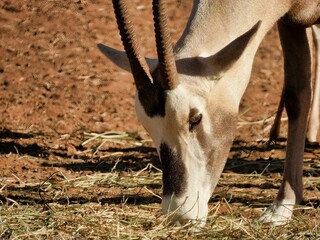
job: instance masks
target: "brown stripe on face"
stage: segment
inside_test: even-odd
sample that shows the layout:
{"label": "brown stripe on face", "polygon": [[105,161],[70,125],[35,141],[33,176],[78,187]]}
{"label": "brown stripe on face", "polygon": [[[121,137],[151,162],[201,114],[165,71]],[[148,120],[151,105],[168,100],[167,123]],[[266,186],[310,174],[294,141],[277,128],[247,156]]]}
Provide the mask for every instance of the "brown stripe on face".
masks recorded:
{"label": "brown stripe on face", "polygon": [[208,158],[208,171],[210,168],[214,168],[213,164],[219,164],[219,162],[224,160],[225,156],[229,151],[234,137],[236,124],[237,120],[237,115],[231,113],[227,113],[223,111],[216,111],[214,114],[216,115],[216,119],[212,122],[213,136],[208,136],[208,133],[206,133],[204,128],[201,124],[197,127],[196,132],[196,136],[201,147],[207,156]]}
{"label": "brown stripe on face", "polygon": [[163,143],[160,146],[160,156],[162,164],[163,176],[163,194],[166,195],[170,195],[174,193],[176,197],[177,196],[178,196],[184,192],[186,183],[186,170],[181,158],[176,151],[172,150],[167,144]]}
{"label": "brown stripe on face", "polygon": [[159,116],[163,117],[166,115],[165,114],[166,92],[157,84],[149,84],[147,88],[143,88],[139,89],[138,94],[139,100],[144,109],[146,114],[151,118],[158,115]]}

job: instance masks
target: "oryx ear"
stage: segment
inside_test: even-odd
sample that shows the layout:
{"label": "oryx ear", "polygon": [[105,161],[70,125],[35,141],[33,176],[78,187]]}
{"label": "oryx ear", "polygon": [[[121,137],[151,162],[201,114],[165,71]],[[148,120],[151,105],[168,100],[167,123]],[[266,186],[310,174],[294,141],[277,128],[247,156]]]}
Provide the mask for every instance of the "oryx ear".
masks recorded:
{"label": "oryx ear", "polygon": [[217,53],[212,56],[205,58],[201,58],[200,56],[199,60],[204,66],[205,67],[213,68],[216,73],[216,74],[220,75],[227,70],[239,59],[246,48],[250,41],[254,36],[260,27],[261,21],[258,21],[251,29],[239,37],[234,40],[225,47],[222,49]]}
{"label": "oryx ear", "polygon": [[241,56],[250,41],[256,33],[258,31],[261,21],[260,21],[251,28],[251,29],[239,37],[234,40],[218,52],[215,54],[208,57],[203,57],[199,56],[195,57],[179,59],[176,62],[177,68],[179,73],[188,75],[193,76],[201,76],[216,80],[220,78]]}
{"label": "oryx ear", "polygon": [[[129,72],[131,72],[131,69],[129,61],[125,52],[124,51],[120,51],[113,48],[107,46],[103,44],[100,43],[96,45],[102,53],[116,65],[121,68]],[[145,58],[150,70],[151,71],[155,70],[158,64],[158,60],[157,59]]]}

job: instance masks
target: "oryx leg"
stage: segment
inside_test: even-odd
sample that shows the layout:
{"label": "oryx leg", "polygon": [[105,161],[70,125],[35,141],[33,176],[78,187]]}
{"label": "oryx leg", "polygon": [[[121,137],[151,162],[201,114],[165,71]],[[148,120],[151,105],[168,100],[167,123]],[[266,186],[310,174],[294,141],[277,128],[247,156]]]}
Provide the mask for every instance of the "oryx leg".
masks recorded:
{"label": "oryx leg", "polygon": [[320,25],[314,25],[312,28],[313,37],[315,48],[315,59],[314,57],[315,65],[315,78],[313,88],[313,94],[312,103],[310,111],[307,134],[307,140],[310,142],[317,142],[317,137],[319,130],[319,125],[320,125],[319,121],[320,113],[319,115],[320,107],[320,48]]}
{"label": "oryx leg", "polygon": [[[307,129],[306,140],[311,143],[317,142],[317,138],[319,130],[320,124],[320,48],[319,50],[320,44],[320,25],[313,25],[312,28],[312,32],[307,32],[310,33],[308,36],[310,46],[312,50],[316,50],[314,54],[311,54],[312,64],[312,68],[314,80],[312,91],[312,98],[310,112]],[[281,123],[281,119],[284,108],[284,89],[283,89],[281,97],[276,114],[275,119],[269,134],[269,140],[266,144],[271,144],[276,142],[279,136],[280,129]]]}
{"label": "oryx leg", "polygon": [[285,78],[284,91],[284,101],[288,117],[288,136],[286,157],[282,183],[276,199],[263,215],[260,220],[264,222],[271,222],[278,225],[286,223],[291,219],[293,210],[295,204],[299,204],[302,199],[302,183],[303,163],[307,118],[310,105],[311,89],[310,90],[311,63],[309,46],[305,28],[284,20],[280,20],[278,24],[282,48],[284,53]]}
{"label": "oryx leg", "polygon": [[281,98],[279,103],[277,112],[275,118],[274,122],[270,131],[269,138],[269,140],[267,144],[271,144],[276,142],[279,136],[281,121],[282,114],[284,109],[284,91],[283,89],[281,96]]}

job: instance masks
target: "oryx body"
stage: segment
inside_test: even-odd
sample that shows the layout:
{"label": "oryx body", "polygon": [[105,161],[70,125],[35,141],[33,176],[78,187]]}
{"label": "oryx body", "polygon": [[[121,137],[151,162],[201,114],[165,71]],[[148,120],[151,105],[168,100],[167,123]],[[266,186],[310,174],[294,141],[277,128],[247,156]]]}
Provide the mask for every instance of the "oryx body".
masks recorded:
{"label": "oryx body", "polygon": [[165,4],[160,0],[154,0],[153,4],[158,60],[147,60],[139,54],[139,46],[135,37],[125,1],[115,0],[113,2],[121,36],[129,61],[123,59],[124,53],[100,44],[99,49],[115,63],[127,70],[131,68],[137,89],[136,102],[136,111],[139,119],[152,138],[160,157],[163,168],[163,212],[173,212],[172,221],[181,224],[191,220],[200,220],[199,225],[204,225],[208,212],[207,204],[223,170],[234,135],[240,101],[249,81],[254,56],[261,41],[271,27],[278,22],[285,61],[285,103],[289,118],[288,143],[283,182],[276,199],[260,219],[265,222],[272,222],[279,224],[286,222],[291,218],[293,207],[302,200],[302,165],[306,123],[310,103],[310,53],[305,28],[317,22],[320,16],[320,0],[195,0],[191,15],[182,36],[173,49],[167,25]]}

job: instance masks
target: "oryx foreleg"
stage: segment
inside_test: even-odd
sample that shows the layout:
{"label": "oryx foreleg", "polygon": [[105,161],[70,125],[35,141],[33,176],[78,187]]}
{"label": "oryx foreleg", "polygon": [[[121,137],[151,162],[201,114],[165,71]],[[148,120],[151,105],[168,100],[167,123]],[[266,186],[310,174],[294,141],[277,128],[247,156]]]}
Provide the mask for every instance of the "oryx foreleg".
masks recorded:
{"label": "oryx foreleg", "polygon": [[311,74],[311,60],[309,46],[305,28],[300,26],[294,25],[293,23],[280,20],[278,24],[281,42],[284,54],[285,77],[284,92],[284,100],[285,106],[288,116],[288,138],[285,164],[283,176],[283,181],[276,199],[260,219],[265,222],[272,222],[276,224],[282,224],[288,222],[291,218],[293,210],[295,204],[299,204],[302,199],[302,188],[303,162],[306,126],[310,104],[311,92],[310,82]]}

